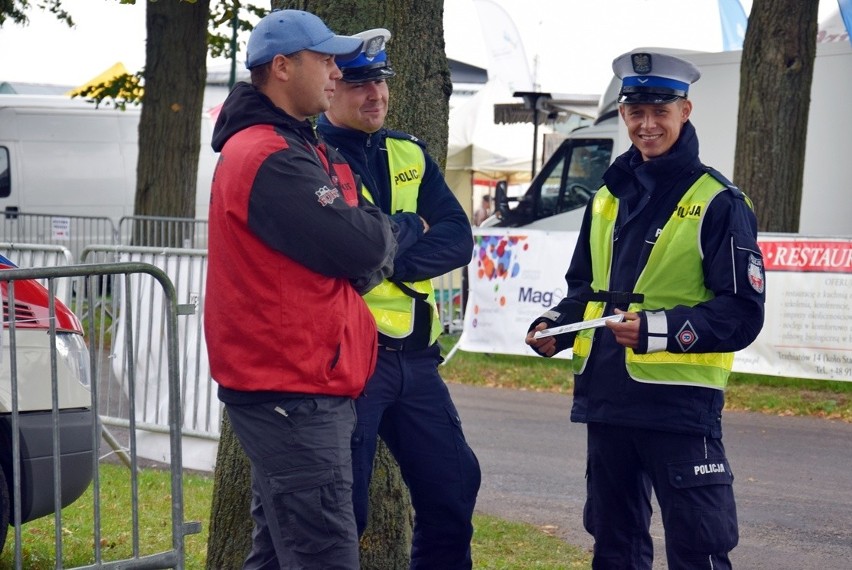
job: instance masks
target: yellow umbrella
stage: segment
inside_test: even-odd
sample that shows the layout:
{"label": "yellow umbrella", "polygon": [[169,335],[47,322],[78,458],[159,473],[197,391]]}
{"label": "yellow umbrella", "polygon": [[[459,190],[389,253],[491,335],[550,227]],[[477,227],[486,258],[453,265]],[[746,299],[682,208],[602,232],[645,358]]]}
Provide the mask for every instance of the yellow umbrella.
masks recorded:
{"label": "yellow umbrella", "polygon": [[[97,91],[100,91],[99,87],[103,87],[120,77],[129,75],[127,70],[121,62],[117,62],[109,68],[82,85],[66,93],[69,97],[82,96],[87,96],[92,97],[97,95]],[[129,98],[136,94],[132,92],[124,92],[129,88],[125,84],[118,95],[123,98]],[[135,88],[139,89],[137,84]]]}

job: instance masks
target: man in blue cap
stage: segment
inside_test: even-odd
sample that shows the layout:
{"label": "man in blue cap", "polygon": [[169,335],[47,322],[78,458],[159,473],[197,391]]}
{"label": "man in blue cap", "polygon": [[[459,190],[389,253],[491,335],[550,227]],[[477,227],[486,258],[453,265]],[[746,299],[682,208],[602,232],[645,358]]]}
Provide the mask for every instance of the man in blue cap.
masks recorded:
{"label": "man in blue cap", "polygon": [[431,280],[469,263],[473,246],[471,230],[466,214],[447,185],[437,164],[427,153],[423,142],[410,135],[384,128],[389,98],[387,79],[395,75],[387,59],[385,46],[391,34],[383,28],[356,34],[364,41],[360,55],[340,64],[342,75],[329,109],[318,119],[318,130],[328,143],[337,147],[361,178],[363,194],[396,222],[400,230],[393,272],[384,282],[364,296],[379,328],[379,348],[377,368],[356,404],[358,423],[352,439],[354,481],[353,498],[359,533],[367,526],[370,478],[379,435],[397,460],[410,494],[415,513],[410,568],[457,570],[471,568],[472,517],[481,477],[477,459],[466,442],[458,413],[437,368],[442,360],[437,339],[442,330]]}
{"label": "man in blue cap", "polygon": [[251,84],[238,82],[224,103],[213,133],[213,147],[220,155],[211,192],[207,285],[205,301],[205,332],[212,376],[219,385],[218,395],[252,467],[252,516],[256,525],[246,569],[299,568],[352,570],[359,567],[359,545],[351,498],[352,478],[350,438],[355,426],[354,398],[360,395],[376,364],[376,324],[361,296],[389,275],[396,246],[393,221],[360,198],[356,176],[341,156],[318,139],[308,118],[327,109],[341,73],[334,58],[352,57],[361,50],[361,39],[336,35],[314,14],[296,10],[272,11],[259,22],[249,37],[246,64],[251,72]]}
{"label": "man in blue cap", "polygon": [[[693,107],[687,92],[701,72],[690,62],[667,54],[639,50],[616,57],[612,69],[622,81],[619,110],[633,145],[604,172],[602,185],[589,204],[566,278],[569,292],[561,302],[532,323],[525,342],[545,357],[573,347],[574,397],[570,419],[587,424],[587,495],[583,525],[595,539],[593,569],[652,569],[653,545],[649,531],[652,489],[659,502],[669,569],[731,569],[729,553],[739,541],[732,475],[722,441],[722,408],[734,352],[751,344],[763,326],[765,293],[762,255],[757,243],[757,223],[749,199],[723,176],[699,161],[697,135],[689,119]],[[547,328],[613,316],[604,326],[549,336],[539,334]]]}

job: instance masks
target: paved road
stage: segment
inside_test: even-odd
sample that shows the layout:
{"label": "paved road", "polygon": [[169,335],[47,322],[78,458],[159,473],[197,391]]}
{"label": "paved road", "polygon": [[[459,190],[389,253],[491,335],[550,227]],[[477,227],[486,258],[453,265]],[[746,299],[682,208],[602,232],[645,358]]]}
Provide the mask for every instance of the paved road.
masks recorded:
{"label": "paved road", "polygon": [[[754,570],[847,570],[852,567],[852,424],[808,418],[779,417],[753,413],[726,412],[724,418],[725,445],[734,471],[740,530],[740,545],[731,553],[735,568]],[[585,426],[569,423],[570,396],[451,384],[450,388],[463,420],[467,438],[479,457],[483,472],[483,482],[478,501],[478,511],[513,520],[553,527],[552,532],[570,543],[590,549],[592,541],[582,528],[581,516],[585,493]],[[665,569],[662,527],[656,514],[651,524],[657,558],[654,569]]]}

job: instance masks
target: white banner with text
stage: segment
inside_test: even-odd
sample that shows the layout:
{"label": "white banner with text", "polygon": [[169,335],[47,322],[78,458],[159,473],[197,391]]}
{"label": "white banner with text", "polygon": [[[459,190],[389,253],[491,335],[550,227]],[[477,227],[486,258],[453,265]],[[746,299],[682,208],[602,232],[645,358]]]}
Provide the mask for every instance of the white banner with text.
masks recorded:
{"label": "white banner with text", "polygon": [[[760,234],[759,244],[764,255],[767,286],[765,323],[761,333],[753,344],[735,355],[734,371],[779,376],[852,381],[852,238],[812,238],[791,234]],[[574,232],[555,232],[501,228],[474,228],[475,245],[473,258],[468,268],[468,295],[464,326],[458,348],[465,351],[536,356],[524,342],[529,324],[564,296],[566,288],[564,276],[569,265],[578,234]],[[557,358],[570,358],[570,350],[559,354]]]}

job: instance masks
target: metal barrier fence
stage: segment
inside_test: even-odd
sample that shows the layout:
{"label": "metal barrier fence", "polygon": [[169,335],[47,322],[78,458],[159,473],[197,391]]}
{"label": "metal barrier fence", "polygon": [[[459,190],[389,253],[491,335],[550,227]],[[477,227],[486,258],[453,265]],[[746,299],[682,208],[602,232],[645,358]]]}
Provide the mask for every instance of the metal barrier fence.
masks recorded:
{"label": "metal barrier fence", "polygon": [[435,289],[437,305],[440,320],[444,327],[444,331],[452,334],[462,331],[463,326],[467,284],[466,268],[461,268],[433,279],[433,285]]}
{"label": "metal barrier fence", "polygon": [[79,260],[83,249],[90,244],[128,245],[150,247],[169,247],[199,249],[206,249],[208,221],[188,218],[149,216],[126,216],[120,219],[117,228],[112,219],[105,217],[16,212],[0,217],[0,241],[13,243],[46,244],[64,246],[70,251],[74,260]]}
{"label": "metal barrier fence", "polygon": [[[127,428],[127,402],[123,395],[128,393],[126,382],[130,380],[126,351],[132,353],[136,382],[136,419],[146,426],[137,430],[138,453],[143,457],[168,463],[168,415],[161,395],[165,389],[163,381],[168,347],[162,331],[165,299],[150,287],[132,282],[133,294],[128,300],[126,283],[120,281],[110,285],[101,283],[98,288],[103,293],[94,306],[95,320],[102,325],[96,334],[101,338],[98,360],[110,368],[113,379],[103,396],[101,415],[104,424]],[[155,266],[168,275],[174,286],[179,303],[178,340],[179,349],[178,364],[181,394],[183,449],[183,467],[212,472],[215,463],[222,412],[209,371],[207,354],[203,331],[203,294],[206,282],[207,251],[202,250],[122,246],[91,245],[82,252],[83,263],[135,262]],[[126,329],[129,319],[133,324],[132,329]]]}
{"label": "metal barrier fence", "polygon": [[59,245],[67,248],[71,253],[73,259],[78,260],[82,249],[87,245],[93,243],[102,243],[117,244],[119,237],[114,224],[109,217],[74,216],[53,214],[7,213],[0,217],[0,242]]}
{"label": "metal barrier fence", "polygon": [[[0,242],[0,253],[20,268],[41,267],[60,267],[74,264],[71,252],[66,247],[57,245],[27,244],[4,242]],[[73,290],[73,280],[69,278],[56,279],[56,296],[69,306],[71,302]],[[39,281],[43,286],[47,287],[47,279]]]}
{"label": "metal barrier fence", "polygon": [[207,249],[208,227],[208,220],[199,220],[192,218],[184,218],[149,216],[125,216],[119,222],[120,244],[127,245],[149,247],[166,247],[190,249]]}
{"label": "metal barrier fence", "polygon": [[[14,568],[23,569],[24,537],[22,531],[22,505],[24,495],[53,501],[55,568],[65,568],[63,553],[66,529],[72,523],[65,520],[60,501],[63,480],[80,474],[80,462],[62,454],[61,445],[73,444],[76,457],[90,455],[92,503],[93,523],[91,540],[82,541],[92,546],[91,557],[76,568],[184,568],[184,536],[200,532],[200,523],[183,521],[182,448],[180,433],[183,424],[179,361],[178,313],[182,312],[174,285],[163,270],[146,263],[113,263],[49,268],[14,269],[0,272],[0,282],[6,283],[7,297],[0,382],[10,383],[0,394],[9,393],[10,407],[0,415],[0,434],[11,441],[11,447],[0,446],[0,453],[12,453],[3,463],[0,479],[12,474],[9,490],[13,506],[11,516],[14,532]],[[162,501],[141,501],[136,438],[137,430],[162,428],[137,417],[139,376],[133,338],[138,327],[132,309],[143,288],[162,301],[158,331],[166,345],[161,372],[165,380],[158,398],[165,402],[165,423],[169,441],[170,525],[141,529],[140,514]],[[107,349],[117,352],[119,343],[127,377],[122,383],[128,392],[114,396],[124,400],[130,467],[127,488],[110,487],[108,496],[100,485],[100,423],[92,419],[102,415],[105,388],[115,381],[114,368],[97,356]],[[87,307],[83,324],[88,350],[88,371],[69,365],[67,344],[59,343],[56,281],[69,278],[85,283],[86,296],[80,295],[73,302]],[[98,332],[114,327],[97,322],[107,318],[91,308],[98,306],[96,283],[110,277],[119,290],[125,335],[103,335]],[[109,516],[102,504],[126,492],[131,512],[120,512],[114,524],[130,526],[121,532],[130,537],[129,556],[104,546],[111,542],[101,531]],[[46,280],[48,292],[47,311],[18,302],[15,293],[24,280]],[[35,464],[22,463],[23,455],[31,452],[32,419],[40,422],[42,432],[52,443],[46,446],[53,451]],[[59,428],[69,411],[76,417],[89,418],[82,427],[90,435],[70,440]],[[49,352],[49,375],[32,374],[32,352],[40,350]],[[80,386],[76,374],[89,379],[91,414],[85,414],[85,404],[79,401]],[[158,552],[150,544],[157,527],[170,534],[170,547]],[[48,333],[27,337],[27,330],[33,327],[34,316],[48,327]],[[75,385],[78,399],[69,401]],[[38,476],[27,476],[26,465]]]}

